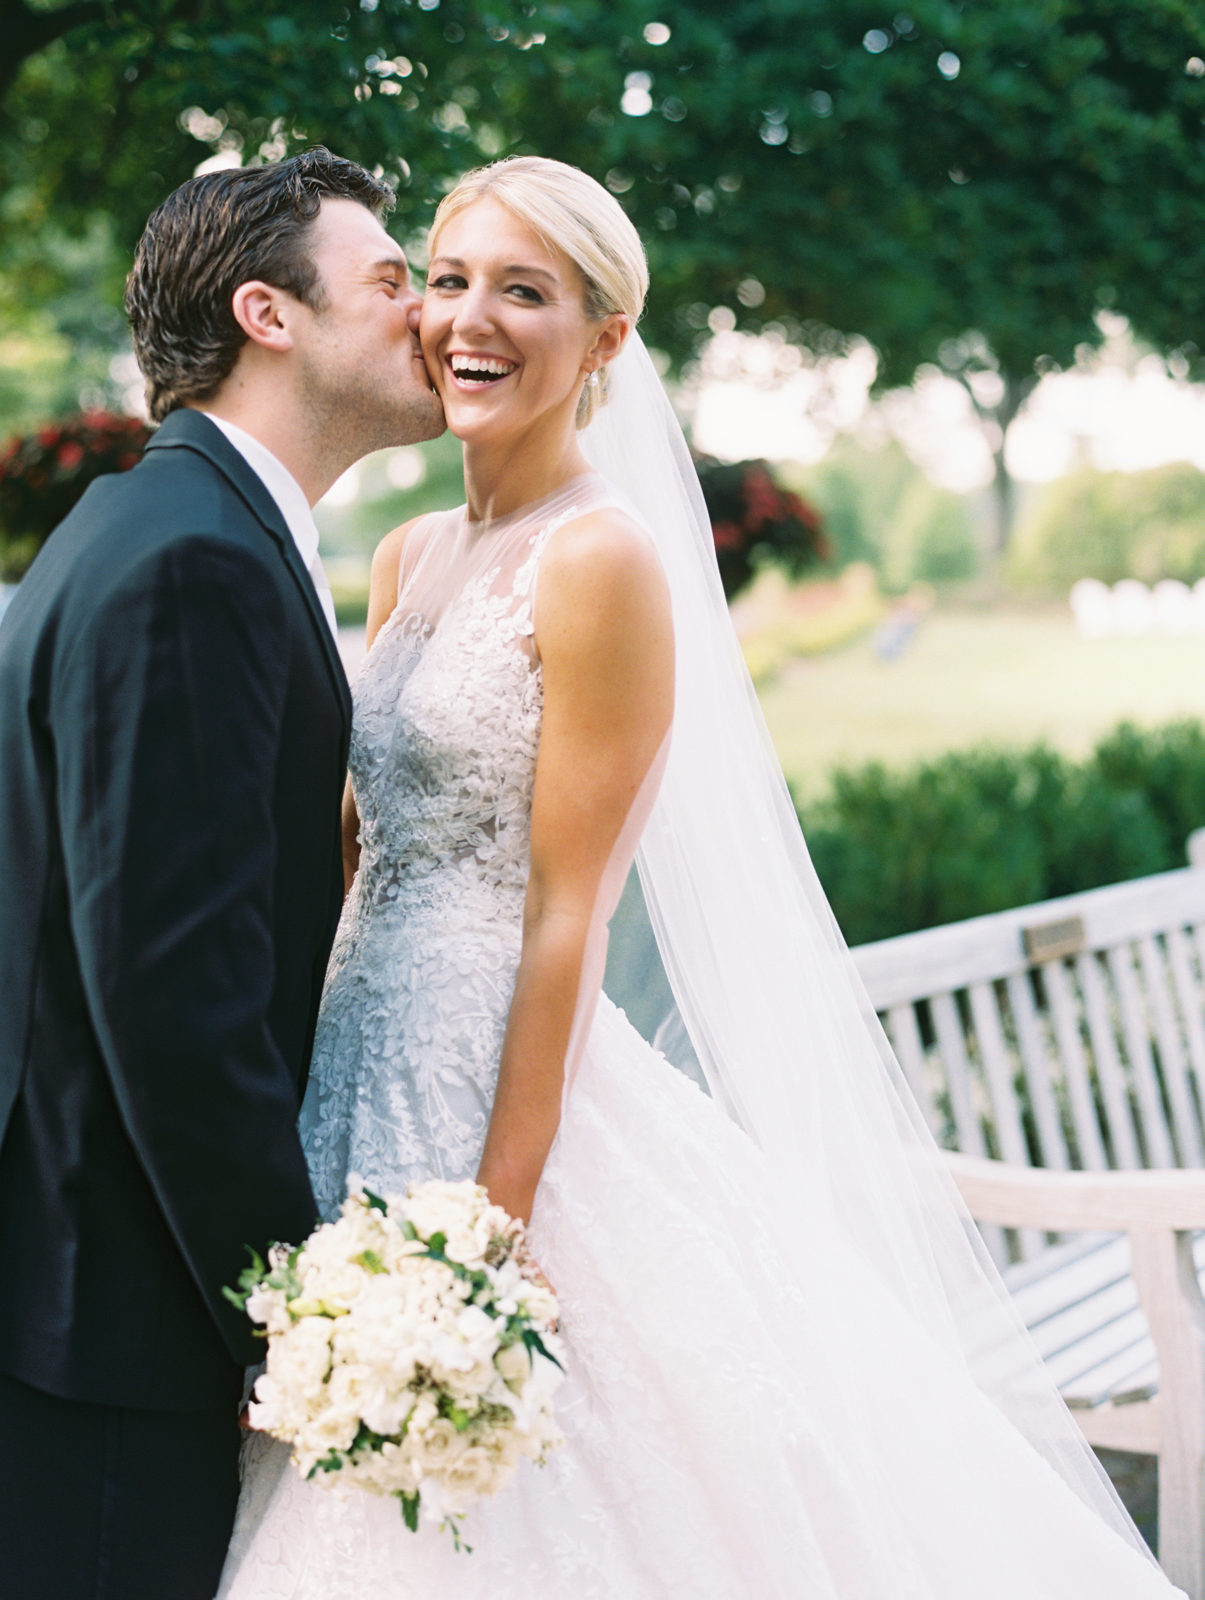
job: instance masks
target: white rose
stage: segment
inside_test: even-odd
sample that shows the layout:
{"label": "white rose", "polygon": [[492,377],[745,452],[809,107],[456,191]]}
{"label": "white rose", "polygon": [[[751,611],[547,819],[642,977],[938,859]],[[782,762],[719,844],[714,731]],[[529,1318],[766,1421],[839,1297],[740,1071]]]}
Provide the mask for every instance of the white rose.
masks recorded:
{"label": "white rose", "polygon": [[326,1317],[315,1316],[304,1318],[284,1333],[269,1341],[267,1371],[283,1391],[306,1397],[314,1396],[321,1391],[329,1370],[331,1358],[330,1339],[332,1324]]}
{"label": "white rose", "polygon": [[416,1462],[423,1472],[441,1473],[463,1454],[468,1445],[466,1438],[448,1418],[438,1417],[423,1432],[415,1457]]}
{"label": "white rose", "polygon": [[482,1496],[492,1494],[502,1486],[503,1479],[496,1461],[487,1449],[479,1445],[471,1445],[440,1474],[446,1497],[457,1505],[458,1509],[465,1509],[471,1501]]}

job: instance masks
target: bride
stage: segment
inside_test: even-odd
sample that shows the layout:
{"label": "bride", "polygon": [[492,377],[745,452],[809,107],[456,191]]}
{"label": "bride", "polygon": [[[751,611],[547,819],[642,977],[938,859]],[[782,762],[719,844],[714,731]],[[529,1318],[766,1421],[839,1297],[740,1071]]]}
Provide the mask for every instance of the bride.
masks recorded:
{"label": "bride", "polygon": [[[479,1178],[495,1201],[530,1221],[531,1245],[559,1294],[570,1375],[560,1391],[565,1448],[469,1515],[467,1556],[435,1528],[409,1534],[393,1501],[337,1496],[301,1481],[275,1440],[251,1438],[238,1521],[219,1593],[231,1600],[998,1600],[1154,1600],[1172,1595],[1035,1358],[911,1103],[817,885],[728,624],[704,510],[683,441],[635,328],[647,284],[642,246],[618,204],[587,175],[555,161],[517,158],[466,176],[436,214],[421,337],[430,373],[463,448],[467,506],[417,520],[387,536],[374,558],[368,654],[357,683],[347,827],[350,888],[327,982],[302,1126],[320,1206],[333,1215],[352,1171],[388,1190],[425,1177]],[[602,990],[606,935],[633,855],[674,1004],[652,1047]]]}

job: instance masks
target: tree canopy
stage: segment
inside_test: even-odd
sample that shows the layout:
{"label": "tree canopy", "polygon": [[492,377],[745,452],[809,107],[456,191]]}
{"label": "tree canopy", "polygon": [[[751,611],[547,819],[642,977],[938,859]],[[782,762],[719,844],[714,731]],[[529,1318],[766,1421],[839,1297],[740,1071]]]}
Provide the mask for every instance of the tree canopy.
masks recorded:
{"label": "tree canopy", "polygon": [[[878,349],[880,383],[906,382],[920,363],[934,362],[969,381],[982,405],[1007,417],[1040,370],[1073,361],[1077,346],[1097,341],[1096,312],[1110,306],[1187,372],[1203,370],[1200,327],[1205,280],[1205,25],[1198,0],[1018,0],[987,6],[951,0],[898,0],[906,14],[871,0],[333,0],[18,0],[5,7],[12,47],[0,72],[0,144],[9,185],[0,215],[0,276],[44,231],[79,236],[104,212],[127,252],[150,208],[209,153],[226,145],[259,160],[318,141],[382,170],[398,183],[401,233],[420,231],[448,182],[469,165],[501,154],[536,151],[576,162],[609,184],[643,231],[653,268],[646,337],[681,360],[716,319],[755,331],[773,323],[813,349],[839,348],[842,336],[862,335]],[[22,275],[27,304],[39,299],[37,276]]]}

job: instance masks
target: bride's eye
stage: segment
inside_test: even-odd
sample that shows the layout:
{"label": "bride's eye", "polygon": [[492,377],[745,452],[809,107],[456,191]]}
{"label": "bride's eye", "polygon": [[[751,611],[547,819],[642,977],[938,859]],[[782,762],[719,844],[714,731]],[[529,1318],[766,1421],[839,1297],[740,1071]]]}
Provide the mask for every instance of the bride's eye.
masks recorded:
{"label": "bride's eye", "polygon": [[516,283],[510,286],[511,292],[520,298],[534,304],[544,304],[544,298],[535,288],[529,285]]}
{"label": "bride's eye", "polygon": [[466,287],[466,281],[462,275],[451,273],[446,273],[428,280],[427,289],[461,289]]}

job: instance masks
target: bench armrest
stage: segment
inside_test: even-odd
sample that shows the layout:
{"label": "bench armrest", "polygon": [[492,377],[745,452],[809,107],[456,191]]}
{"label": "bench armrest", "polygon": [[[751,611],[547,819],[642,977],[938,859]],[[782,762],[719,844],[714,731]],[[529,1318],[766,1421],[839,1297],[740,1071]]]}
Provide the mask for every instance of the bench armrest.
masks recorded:
{"label": "bench armrest", "polygon": [[1205,1229],[1205,1171],[1170,1169],[1151,1171],[1071,1172],[1032,1168],[945,1151],[948,1169],[974,1219],[1014,1228],[1028,1227],[1055,1232],[1095,1231],[1118,1232],[1184,1231]]}

